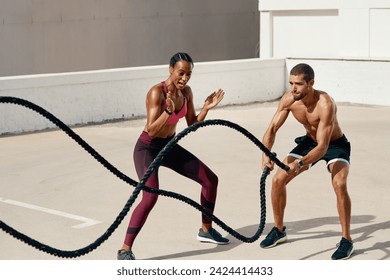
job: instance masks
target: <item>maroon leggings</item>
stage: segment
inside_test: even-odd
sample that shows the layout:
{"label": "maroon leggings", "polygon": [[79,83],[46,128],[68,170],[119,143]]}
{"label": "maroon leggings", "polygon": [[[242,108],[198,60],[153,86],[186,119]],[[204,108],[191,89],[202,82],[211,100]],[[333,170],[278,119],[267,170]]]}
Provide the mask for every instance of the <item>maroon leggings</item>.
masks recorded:
{"label": "maroon leggings", "polygon": [[[202,186],[200,199],[201,205],[208,209],[213,214],[217,192],[218,178],[205,164],[192,154],[179,145],[175,145],[169,154],[163,160],[161,165],[169,168],[184,176],[197,182]],[[167,138],[151,138],[145,131],[140,136],[136,144],[134,151],[134,161],[137,174],[140,180],[142,178],[151,163],[162,149],[173,137]],[[135,239],[145,222],[150,212],[157,201],[158,195],[143,191],[141,201],[134,210],[131,217],[125,239],[124,243],[131,247]],[[158,169],[156,169],[148,179],[145,185],[152,188],[159,188]],[[202,223],[211,223],[210,219],[202,214]]]}

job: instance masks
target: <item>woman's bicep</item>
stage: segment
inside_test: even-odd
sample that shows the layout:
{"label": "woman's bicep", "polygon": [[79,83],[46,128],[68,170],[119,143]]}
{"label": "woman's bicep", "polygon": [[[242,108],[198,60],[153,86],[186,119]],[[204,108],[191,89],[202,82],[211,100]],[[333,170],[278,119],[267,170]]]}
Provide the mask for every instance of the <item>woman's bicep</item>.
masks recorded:
{"label": "woman's bicep", "polygon": [[146,102],[146,108],[147,124],[148,128],[151,125],[158,119],[161,114],[161,97],[160,93],[155,90],[152,89],[147,95]]}

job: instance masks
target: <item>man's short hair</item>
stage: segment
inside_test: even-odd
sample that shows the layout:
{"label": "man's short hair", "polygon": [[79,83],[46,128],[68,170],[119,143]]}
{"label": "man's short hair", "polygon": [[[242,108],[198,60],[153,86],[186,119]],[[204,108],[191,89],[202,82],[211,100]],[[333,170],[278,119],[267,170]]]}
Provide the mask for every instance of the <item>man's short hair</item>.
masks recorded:
{"label": "man's short hair", "polygon": [[294,75],[295,76],[303,74],[303,77],[306,82],[310,82],[308,81],[313,80],[315,76],[314,71],[310,65],[304,63],[300,63],[293,67],[290,72],[290,75]]}

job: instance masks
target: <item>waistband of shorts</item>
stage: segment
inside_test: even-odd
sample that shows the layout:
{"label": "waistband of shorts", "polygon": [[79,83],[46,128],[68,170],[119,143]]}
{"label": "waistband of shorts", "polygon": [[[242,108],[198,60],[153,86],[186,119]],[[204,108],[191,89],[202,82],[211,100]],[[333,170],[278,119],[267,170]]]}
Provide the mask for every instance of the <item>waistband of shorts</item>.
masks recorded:
{"label": "waistband of shorts", "polygon": [[[348,140],[346,136],[344,135],[346,134],[342,134],[342,136],[336,139],[329,142],[329,144],[333,144],[341,142],[348,142]],[[308,139],[313,142],[316,143],[318,143],[312,139],[307,133],[306,135],[307,139]]]}
{"label": "waistband of shorts", "polygon": [[174,138],[175,134],[166,138],[154,137],[155,138],[150,137],[148,133],[145,131],[143,131],[139,137],[139,140],[144,143],[150,145],[150,144],[155,145],[163,145],[165,146],[168,142]]}
{"label": "waistband of shorts", "polygon": [[342,136],[332,141],[330,141],[330,144],[333,144],[341,142],[348,142],[348,140],[346,136],[345,135],[344,133]]}

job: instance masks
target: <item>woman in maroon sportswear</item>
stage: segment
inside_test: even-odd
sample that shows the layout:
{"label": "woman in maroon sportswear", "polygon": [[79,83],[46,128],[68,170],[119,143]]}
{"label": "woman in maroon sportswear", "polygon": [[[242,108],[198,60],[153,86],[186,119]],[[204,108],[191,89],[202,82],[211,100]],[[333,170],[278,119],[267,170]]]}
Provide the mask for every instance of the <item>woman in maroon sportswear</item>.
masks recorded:
{"label": "woman in maroon sportswear", "polygon": [[[206,98],[203,107],[197,115],[194,106],[192,89],[187,84],[190,79],[194,65],[191,57],[185,53],[177,53],[170,59],[169,72],[169,77],[164,81],[153,86],[146,95],[146,109],[147,121],[145,127],[136,144],[134,151],[134,161],[138,177],[142,178],[152,161],[170,140],[174,137],[179,119],[185,117],[188,126],[204,120],[209,110],[218,105],[224,96],[224,91],[220,88]],[[169,168],[186,177],[198,182],[201,186],[200,203],[212,213],[214,209],[217,192],[218,178],[201,160],[179,145],[175,145],[171,152],[164,158],[161,165]],[[130,260],[135,259],[132,249],[133,242],[144,224],[150,212],[157,201],[158,195],[143,191],[141,201],[133,211],[122,248],[118,251],[117,258],[121,260]],[[217,244],[226,244],[230,241],[223,237],[212,227],[212,221],[202,214],[202,224],[198,234],[197,239],[202,242],[209,242]],[[158,171],[156,169],[148,179],[145,185],[152,188],[159,188]]]}

